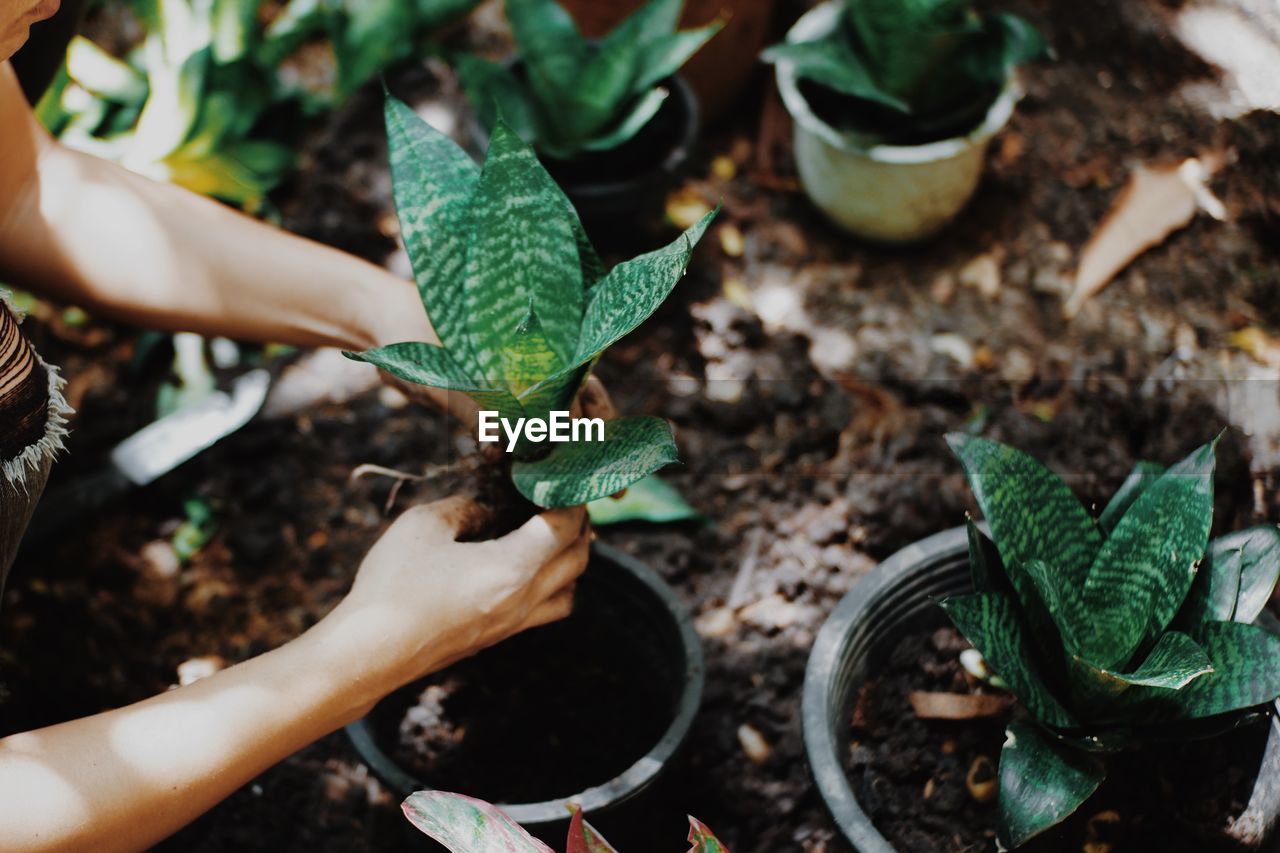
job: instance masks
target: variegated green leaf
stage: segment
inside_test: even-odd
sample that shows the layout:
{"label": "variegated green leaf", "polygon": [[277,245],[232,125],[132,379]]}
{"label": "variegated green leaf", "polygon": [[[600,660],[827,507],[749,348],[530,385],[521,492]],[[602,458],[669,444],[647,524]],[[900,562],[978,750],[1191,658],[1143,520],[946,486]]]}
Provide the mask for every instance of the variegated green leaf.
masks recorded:
{"label": "variegated green leaf", "polygon": [[582,145],[583,150],[592,151],[605,151],[613,149],[634,137],[660,110],[670,94],[667,90],[660,88],[653,88],[646,93],[629,113],[612,129],[599,136],[590,139]]}
{"label": "variegated green leaf", "polygon": [[547,376],[557,372],[562,362],[552,350],[534,308],[531,304],[511,340],[506,343],[501,352],[505,383],[511,392],[517,396]]}
{"label": "variegated green leaf", "polygon": [[1021,567],[1008,573],[1036,642],[1049,660],[1057,660],[1064,652],[1073,653],[1080,648],[1080,636],[1091,629],[1089,617],[1083,606],[1081,590],[1064,579],[1061,573],[1042,560],[1030,561]]}
{"label": "variegated green leaf", "polygon": [[500,122],[494,131],[481,177],[472,199],[473,217],[464,288],[471,340],[485,377],[492,377],[502,370],[501,353],[506,341],[512,338],[532,303],[552,351],[567,365],[573,357],[578,341],[584,296],[574,223],[562,193],[538,161],[531,148],[509,127]]}
{"label": "variegated green leaf", "polygon": [[461,83],[482,126],[491,132],[500,119],[508,124],[524,139],[531,144],[539,143],[541,134],[539,121],[526,87],[509,68],[501,64],[467,53],[457,57],[456,66]]}
{"label": "variegated green leaf", "polygon": [[721,843],[706,825],[692,816],[688,816],[690,831],[688,840],[692,845],[688,853],[729,853],[729,849]]}
{"label": "variegated green leaf", "polygon": [[503,417],[521,417],[524,413],[520,404],[507,388],[474,379],[462,369],[445,349],[425,343],[405,342],[358,353],[344,353],[348,358],[369,363],[408,382],[465,393],[473,399],[483,408],[499,411]]}
{"label": "variegated green leaf", "polygon": [[1155,463],[1140,461],[1135,466],[1108,503],[1099,517],[1099,524],[1106,531],[1111,531],[1129,508],[1145,489],[1155,482],[1165,471],[1165,467]]}
{"label": "variegated green leaf", "polygon": [[466,796],[436,791],[422,791],[413,794],[403,802],[402,809],[409,821],[418,829],[453,853],[554,853],[551,849],[535,839],[514,821],[492,805]]}
{"label": "variegated green leaf", "polygon": [[1170,631],[1163,634],[1141,665],[1131,673],[1119,673],[1097,667],[1078,657],[1071,658],[1072,685],[1078,687],[1081,701],[1090,702],[1116,697],[1135,685],[1163,690],[1180,690],[1195,680],[1212,672],[1213,666],[1206,652],[1189,636],[1180,632]]}
{"label": "variegated green leaf", "polygon": [[[948,434],[947,442],[961,461],[976,500],[989,525],[1007,575],[1024,603],[1035,602],[1033,579],[1026,575],[1027,565],[1037,560],[1053,571],[1040,580],[1050,583],[1058,591],[1052,598],[1070,602],[1086,580],[1090,566],[1101,545],[1101,537],[1091,517],[1063,481],[1031,456],[1001,443],[961,433]],[[1074,623],[1076,613],[1052,614],[1055,620],[1065,617]]]}
{"label": "variegated green leaf", "polygon": [[610,497],[591,502],[587,507],[592,524],[598,526],[636,521],[660,524],[699,519],[703,516],[688,503],[674,487],[656,475],[649,475],[630,486],[624,496],[618,499]]}
{"label": "variegated green leaf", "polygon": [[484,374],[470,344],[464,294],[464,278],[471,224],[470,203],[480,177],[480,169],[452,140],[429,125],[401,101],[388,96],[385,109],[391,171],[402,238],[413,267],[415,279],[432,326],[456,363],[476,381]]}
{"label": "variegated green leaf", "polygon": [[589,45],[581,36],[570,14],[554,0],[506,0],[506,15],[515,41],[525,62],[530,87],[550,116],[563,116],[569,104],[569,96],[580,83],[589,53]]}
{"label": "variegated green leaf", "polygon": [[1082,638],[1081,656],[1106,669],[1124,665],[1142,644],[1155,640],[1171,621],[1190,591],[1197,565],[1205,553],[1212,519],[1215,441],[1202,447],[1164,473],[1137,498],[1100,549],[1084,585],[1085,606],[1092,613],[1095,629]]}
{"label": "variegated green leaf", "polygon": [[1190,628],[1192,637],[1206,652],[1213,667],[1213,671],[1192,681],[1181,689],[1173,692],[1146,689],[1144,694],[1127,694],[1125,699],[1146,700],[1146,715],[1155,720],[1202,718],[1250,708],[1271,702],[1280,696],[1280,637],[1259,626],[1233,622],[1209,622]]}
{"label": "variegated green leaf", "polygon": [[518,461],[512,465],[512,478],[519,492],[536,505],[550,508],[580,505],[616,493],[664,466],[679,461],[670,425],[662,419],[650,417],[628,417],[605,422],[604,440],[559,444],[544,458],[532,462]]}
{"label": "variegated green leaf", "polygon": [[1185,624],[1219,621],[1253,622],[1269,600],[1280,576],[1280,528],[1269,525],[1251,528],[1226,535],[1211,541],[1180,617],[1181,622]]}
{"label": "variegated green leaf", "polygon": [[966,516],[966,521],[969,561],[974,591],[1012,593],[1012,589],[1000,560],[999,554],[993,542],[978,527],[971,516]]}
{"label": "variegated green leaf", "polygon": [[904,113],[910,111],[910,105],[881,88],[875,81],[859,57],[842,39],[825,39],[819,41],[780,44],[770,48],[761,55],[764,60],[771,63],[792,65],[797,78],[810,80],[843,94],[872,101]]}
{"label": "variegated green leaf", "polygon": [[1105,767],[1096,757],[1053,741],[1031,725],[1015,721],[1008,728],[999,763],[1000,792],[999,796],[1000,812],[998,838],[1003,849],[1014,849],[1066,819],[1090,798],[1105,778]]}
{"label": "variegated green leaf", "polygon": [[1064,728],[1075,725],[1075,719],[1050,691],[1039,673],[1034,670],[1029,645],[1012,599],[1000,593],[973,593],[944,599],[939,603],[960,632],[983,656],[993,671],[1000,676],[1033,716],[1046,725]]}

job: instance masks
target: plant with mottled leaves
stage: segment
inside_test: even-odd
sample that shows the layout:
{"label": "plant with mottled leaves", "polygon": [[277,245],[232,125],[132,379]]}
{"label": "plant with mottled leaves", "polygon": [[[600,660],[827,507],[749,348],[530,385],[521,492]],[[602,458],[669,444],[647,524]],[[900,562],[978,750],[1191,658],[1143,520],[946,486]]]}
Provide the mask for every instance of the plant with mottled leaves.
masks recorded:
{"label": "plant with mottled leaves", "polygon": [[[442,345],[406,342],[348,356],[373,364],[409,382],[461,392],[504,419],[547,418],[552,411],[566,411],[603,351],[641,324],[662,304],[686,269],[692,251],[714,216],[714,211],[665,248],[625,261],[606,273],[570,202],[542,167],[531,148],[503,122],[496,126],[482,170],[452,140],[435,130],[400,101],[388,97],[386,115],[394,193],[404,240],[423,302]],[[517,490],[542,507],[574,506],[613,494],[678,458],[669,424],[657,417],[625,417],[605,423],[603,440],[549,444],[524,441],[515,449],[511,473]]]}
{"label": "plant with mottled leaves", "polygon": [[1032,721],[1011,723],[1000,761],[1000,841],[1011,849],[1066,819],[1093,794],[1106,775],[1106,755],[1139,743],[1219,733],[1242,723],[1280,695],[1280,637],[1255,623],[1280,575],[1280,528],[1255,527],[1210,541],[1216,439],[1168,469],[1141,462],[1096,520],[1059,478],[1027,454],[996,442],[966,435],[951,435],[948,442],[961,461],[992,535],[989,539],[969,520],[969,549],[974,592],[945,599],[940,605],[1027,711]]}
{"label": "plant with mottled leaves", "polygon": [[523,66],[522,73],[470,54],[458,57],[458,69],[469,98],[486,127],[493,128],[500,116],[543,153],[565,161],[585,152],[612,150],[630,140],[652,120],[670,94],[660,83],[677,72],[721,27],[719,22],[695,30],[676,31],[684,0],[651,0],[599,41],[583,39],[569,13],[554,0],[506,0],[507,15]]}
{"label": "plant with mottled leaves", "polygon": [[[434,791],[422,791],[413,794],[402,803],[402,810],[414,826],[453,853],[554,853],[551,848],[531,836],[513,820],[493,805],[463,795]],[[581,809],[575,808],[571,817],[565,853],[618,853],[583,817]],[[692,845],[687,853],[729,853],[728,849],[697,819],[689,817],[690,830],[688,840]]]}
{"label": "plant with mottled leaves", "polygon": [[843,4],[837,26],[822,39],[777,45],[764,52],[765,61],[792,64],[798,77],[857,101],[861,108],[847,115],[850,130],[884,137],[886,141],[914,142],[965,133],[978,125],[1006,82],[1011,69],[1039,56],[1046,48],[1042,37],[1027,21],[1010,14],[978,15],[971,0],[852,0]]}

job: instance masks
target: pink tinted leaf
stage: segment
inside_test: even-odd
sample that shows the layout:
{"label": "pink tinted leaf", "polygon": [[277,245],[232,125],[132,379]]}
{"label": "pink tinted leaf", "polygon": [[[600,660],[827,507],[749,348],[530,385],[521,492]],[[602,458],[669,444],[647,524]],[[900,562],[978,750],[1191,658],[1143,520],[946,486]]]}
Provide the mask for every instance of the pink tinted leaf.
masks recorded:
{"label": "pink tinted leaf", "polygon": [[693,845],[687,853],[731,853],[728,849],[717,839],[707,826],[689,815],[690,831],[688,839]]}
{"label": "pink tinted leaf", "polygon": [[494,806],[479,800],[456,794],[434,791],[422,791],[413,794],[403,802],[402,809],[409,821],[418,829],[454,853],[554,853],[550,848],[535,839],[514,821]]}
{"label": "pink tinted leaf", "polygon": [[572,815],[566,847],[566,853],[618,853],[589,823],[584,820],[582,810],[579,806],[571,805]]}

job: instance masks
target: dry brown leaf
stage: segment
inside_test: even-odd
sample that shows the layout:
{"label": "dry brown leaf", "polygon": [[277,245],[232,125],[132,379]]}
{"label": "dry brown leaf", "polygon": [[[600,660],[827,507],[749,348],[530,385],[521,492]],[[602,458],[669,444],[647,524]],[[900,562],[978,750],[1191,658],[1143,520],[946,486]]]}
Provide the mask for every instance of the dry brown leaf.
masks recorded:
{"label": "dry brown leaf", "polygon": [[961,694],[938,692],[914,691],[909,695],[909,701],[918,719],[935,720],[964,720],[994,716],[1006,710],[1011,704],[1011,697],[1006,695],[984,694]]}
{"label": "dry brown leaf", "polygon": [[1226,215],[1223,207],[1208,189],[1206,182],[1218,165],[1217,161],[1190,158],[1177,165],[1137,167],[1096,231],[1082,250],[1072,293],[1064,306],[1064,315],[1068,320],[1075,316],[1086,301],[1101,290],[1123,269],[1144,252],[1162,243],[1171,234],[1189,224],[1200,209],[1221,220]]}

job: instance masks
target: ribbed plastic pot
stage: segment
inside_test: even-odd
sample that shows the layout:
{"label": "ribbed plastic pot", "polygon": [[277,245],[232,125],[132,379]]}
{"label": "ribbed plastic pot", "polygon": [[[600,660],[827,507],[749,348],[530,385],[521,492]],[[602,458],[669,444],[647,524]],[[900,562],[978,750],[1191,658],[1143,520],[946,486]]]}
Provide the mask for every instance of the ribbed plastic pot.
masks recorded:
{"label": "ribbed plastic pot", "polygon": [[[880,833],[859,804],[845,768],[850,715],[858,692],[871,671],[904,632],[923,625],[937,613],[936,598],[971,591],[966,530],[962,526],[924,539],[898,551],[855,585],[839,603],[820,631],[808,660],[802,696],[802,721],[805,750],[818,790],[842,833],[859,853],[894,853],[895,849]],[[1232,835],[1259,850],[1275,851],[1280,844],[1276,831],[1280,815],[1280,717],[1272,715],[1264,758],[1246,811],[1233,822]]]}
{"label": "ribbed plastic pot", "polygon": [[[988,144],[1007,124],[1021,95],[1013,75],[989,109],[984,121],[967,135],[919,145],[870,145],[838,130],[819,117],[803,94],[792,62],[777,62],[776,74],[779,93],[794,122],[794,151],[801,182],[810,200],[834,222],[857,236],[885,243],[911,243],[932,235],[952,221],[974,194],[983,171]],[[842,2],[825,2],[804,15],[788,33],[788,42],[810,42],[828,34],[837,26]]]}
{"label": "ribbed plastic pot", "polygon": [[[699,138],[700,112],[698,100],[689,84],[678,74],[658,83],[671,93],[659,111],[635,137],[615,149],[597,152],[586,152],[572,160],[561,160],[539,154],[541,162],[572,202],[593,240],[606,244],[617,244],[633,234],[637,221],[661,216],[667,193],[677,185],[685,173]],[[472,121],[472,136],[481,151],[488,147],[488,132],[477,120]],[[522,66],[518,59],[509,64],[515,73],[520,75]]]}
{"label": "ribbed plastic pot", "polygon": [[[559,833],[567,824],[569,802],[577,803],[588,816],[614,809],[653,786],[682,748],[702,699],[705,680],[703,650],[688,613],[669,586],[649,566],[614,548],[595,542],[587,571],[578,580],[576,610],[628,625],[626,635],[631,642],[648,644],[671,677],[655,688],[665,692],[671,719],[662,737],[621,774],[610,780],[584,780],[584,789],[572,796],[538,802],[498,804],[517,822],[537,832]],[[346,732],[363,761],[399,798],[430,787],[395,763],[367,716],[348,726]],[[563,677],[572,678],[571,662],[566,661]]]}

